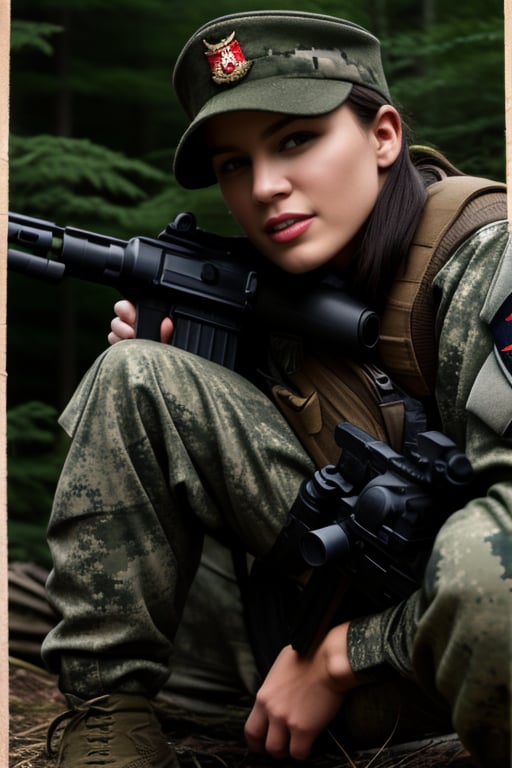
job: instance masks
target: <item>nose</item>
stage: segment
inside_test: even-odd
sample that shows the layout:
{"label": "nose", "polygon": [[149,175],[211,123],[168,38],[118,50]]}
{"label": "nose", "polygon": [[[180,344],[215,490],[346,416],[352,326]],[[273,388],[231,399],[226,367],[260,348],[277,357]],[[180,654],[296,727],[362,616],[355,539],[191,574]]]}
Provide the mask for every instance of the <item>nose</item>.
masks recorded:
{"label": "nose", "polygon": [[278,196],[287,196],[291,190],[291,183],[283,168],[280,163],[274,159],[265,158],[253,162],[252,171],[253,175],[252,184],[252,191],[254,200],[261,203],[265,203],[273,200]]}

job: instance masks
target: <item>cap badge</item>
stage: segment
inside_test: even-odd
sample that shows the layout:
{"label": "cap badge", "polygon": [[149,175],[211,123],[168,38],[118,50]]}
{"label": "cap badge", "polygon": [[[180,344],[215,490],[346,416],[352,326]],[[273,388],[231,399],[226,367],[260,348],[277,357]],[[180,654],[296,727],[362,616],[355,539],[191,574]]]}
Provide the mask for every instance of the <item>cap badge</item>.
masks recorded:
{"label": "cap badge", "polygon": [[204,40],[203,41],[207,49],[206,55],[212,72],[212,78],[215,83],[220,84],[226,84],[235,82],[245,77],[252,65],[252,61],[247,61],[241,48],[239,43],[235,38],[235,31],[215,45]]}

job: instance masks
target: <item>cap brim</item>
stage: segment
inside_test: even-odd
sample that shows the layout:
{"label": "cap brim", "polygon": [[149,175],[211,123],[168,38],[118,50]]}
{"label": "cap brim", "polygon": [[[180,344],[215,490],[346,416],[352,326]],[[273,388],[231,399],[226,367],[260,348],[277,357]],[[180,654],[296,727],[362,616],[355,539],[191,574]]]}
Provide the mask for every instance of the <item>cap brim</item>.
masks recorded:
{"label": "cap brim", "polygon": [[236,111],[269,111],[283,114],[311,116],[325,114],[339,106],[348,98],[353,84],[344,80],[301,78],[285,78],[281,76],[246,82],[219,91],[217,95],[207,101],[183,135],[177,147],[174,159],[174,173],[178,182],[186,189],[196,189],[209,186],[216,182],[202,129],[206,121],[215,116]]}

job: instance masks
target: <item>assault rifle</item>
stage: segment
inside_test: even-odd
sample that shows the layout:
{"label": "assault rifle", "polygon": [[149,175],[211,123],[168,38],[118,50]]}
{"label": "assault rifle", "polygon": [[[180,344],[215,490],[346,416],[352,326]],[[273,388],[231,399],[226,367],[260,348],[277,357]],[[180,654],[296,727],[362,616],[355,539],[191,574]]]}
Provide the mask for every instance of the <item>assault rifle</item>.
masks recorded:
{"label": "assault rifle", "polygon": [[377,346],[379,327],[378,317],[373,311],[344,292],[312,276],[288,276],[266,263],[245,238],[225,237],[200,230],[192,213],[181,213],[154,239],[136,236],[127,241],[71,227],[62,228],[50,222],[10,212],[8,231],[8,269],[51,282],[60,282],[66,275],[113,287],[137,305],[136,336],[159,341],[161,320],[169,315],[174,321],[172,344],[231,368],[237,368],[240,336],[250,323],[299,336],[345,354],[365,356]]}
{"label": "assault rifle", "polygon": [[338,464],[325,466],[303,482],[283,529],[270,555],[270,563],[298,575],[310,568],[310,574],[293,607],[288,640],[298,652],[306,653],[335,618],[336,623],[380,611],[405,599],[420,586],[436,534],[451,512],[462,505],[472,477],[472,467],[465,454],[445,435],[436,431],[421,432],[417,438],[417,446],[407,458],[349,422],[340,422],[335,429],[336,444],[342,449]]}

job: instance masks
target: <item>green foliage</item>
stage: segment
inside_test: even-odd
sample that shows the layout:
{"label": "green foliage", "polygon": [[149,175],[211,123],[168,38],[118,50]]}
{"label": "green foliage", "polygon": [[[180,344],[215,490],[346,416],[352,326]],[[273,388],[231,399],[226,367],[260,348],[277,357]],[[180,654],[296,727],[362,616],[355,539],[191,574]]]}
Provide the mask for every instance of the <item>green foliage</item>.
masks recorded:
{"label": "green foliage", "polygon": [[48,39],[54,35],[63,31],[63,27],[58,25],[47,23],[39,23],[13,19],[11,27],[11,49],[12,53],[27,49],[35,50],[47,56],[51,56],[55,49]]}
{"label": "green foliage", "polygon": [[129,222],[130,210],[128,206],[134,206],[147,198],[149,184],[156,188],[161,188],[166,179],[165,174],[141,160],[128,158],[123,154],[93,143],[87,139],[77,139],[48,135],[37,135],[29,137],[19,137],[12,135],[10,143],[10,172],[13,179],[11,193],[11,208],[34,215],[53,217],[56,210],[67,221],[79,222],[90,221],[106,221],[123,225]]}
{"label": "green foliage", "polygon": [[405,106],[419,141],[435,145],[465,172],[502,179],[505,172],[504,121],[503,21],[501,16],[488,13],[481,18],[459,18],[423,29],[398,34],[383,44],[387,52],[386,67],[393,96],[398,103]]}
{"label": "green foliage", "polygon": [[9,559],[14,560],[28,560],[48,565],[49,557],[45,541],[45,533],[57,480],[64,459],[65,447],[56,420],[56,409],[44,403],[31,401],[10,409],[7,414],[8,462],[8,509]]}
{"label": "green foliage", "polygon": [[191,205],[190,193],[174,185],[169,185],[159,194],[142,202],[139,206],[131,211],[130,220],[131,233],[146,234],[154,237],[162,230],[167,223],[173,220],[178,213],[185,211],[190,211],[194,213],[199,227],[205,230],[226,234],[240,234],[237,226],[229,216],[224,202],[216,186],[197,191],[194,195],[193,205]]}

